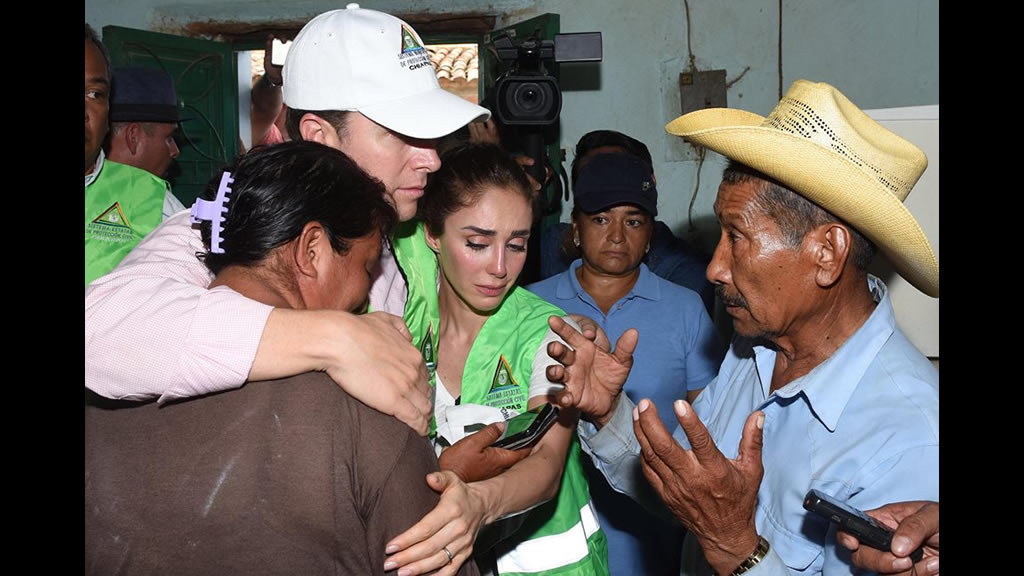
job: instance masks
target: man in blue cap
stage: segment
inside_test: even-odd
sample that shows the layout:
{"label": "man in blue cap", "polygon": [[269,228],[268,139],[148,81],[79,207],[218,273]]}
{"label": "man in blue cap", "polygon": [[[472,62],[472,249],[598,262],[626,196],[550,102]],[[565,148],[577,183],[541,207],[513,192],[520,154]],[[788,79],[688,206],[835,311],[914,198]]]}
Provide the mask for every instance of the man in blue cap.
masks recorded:
{"label": "man in blue cap", "polygon": [[[167,182],[145,170],[121,163],[120,146],[112,146],[111,158],[107,159],[99,146],[107,129],[106,88],[109,84],[109,62],[102,44],[94,32],[86,25],[85,37],[86,53],[86,165],[85,188],[85,285],[113,269],[132,248],[165,218],[184,208],[171,193]],[[177,121],[175,108],[173,121],[159,99],[138,97],[147,92],[138,88],[138,82],[126,82],[131,87],[124,92],[131,97],[126,101],[115,91],[111,100],[109,116],[114,120],[124,119],[115,111],[121,103],[126,106],[130,117],[169,122],[173,131]],[[100,100],[96,95],[102,95],[102,107],[89,107]],[[171,82],[171,100],[174,101],[173,86]],[[93,84],[101,85],[102,89],[93,88]],[[111,140],[122,140],[116,134]]]}
{"label": "man in blue cap", "polygon": [[139,67],[126,67],[114,69],[110,111],[110,139],[108,150],[109,159],[141,169],[163,178],[180,151],[175,140],[180,120],[174,81],[168,73],[160,69]]}

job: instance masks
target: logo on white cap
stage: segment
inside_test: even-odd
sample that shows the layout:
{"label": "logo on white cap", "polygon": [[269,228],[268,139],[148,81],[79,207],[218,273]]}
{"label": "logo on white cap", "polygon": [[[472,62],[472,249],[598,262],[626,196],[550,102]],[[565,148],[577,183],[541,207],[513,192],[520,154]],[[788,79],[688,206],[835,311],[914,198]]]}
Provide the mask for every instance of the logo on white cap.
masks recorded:
{"label": "logo on white cap", "polygon": [[403,23],[400,28],[401,32],[401,42],[400,65],[404,68],[411,70],[417,69],[427,65],[431,65],[429,54],[413,32]]}

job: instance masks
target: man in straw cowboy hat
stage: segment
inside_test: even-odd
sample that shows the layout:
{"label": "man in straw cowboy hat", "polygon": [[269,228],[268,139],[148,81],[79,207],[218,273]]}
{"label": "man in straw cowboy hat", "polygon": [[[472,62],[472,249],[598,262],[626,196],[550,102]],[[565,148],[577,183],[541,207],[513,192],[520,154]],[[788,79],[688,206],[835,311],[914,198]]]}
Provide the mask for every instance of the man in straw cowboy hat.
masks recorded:
{"label": "man in straw cowboy hat", "polygon": [[[635,405],[619,392],[630,367],[638,334],[626,331],[613,354],[602,351],[552,318],[551,324],[576,350],[552,344],[548,352],[568,366],[549,368],[549,377],[566,382],[561,404],[578,405],[589,420],[579,427],[587,451],[614,487],[675,516],[691,531],[682,553],[685,574],[844,574],[852,572],[849,550],[836,546],[835,525],[802,509],[803,496],[813,487],[859,509],[871,509],[896,500],[938,500],[938,373],[897,327],[886,286],[866,270],[877,248],[900,274],[927,295],[938,296],[938,264],[928,240],[902,202],[927,166],[927,158],[917,147],[877,124],[831,85],[799,80],[767,117],[732,109],[706,109],[683,115],[667,125],[667,131],[729,157],[714,207],[721,224],[721,239],[706,273],[734,321],[736,336],[717,376],[691,406],[680,399],[673,407],[681,426],[670,436],[649,399]],[[929,574],[927,557],[916,565],[917,574]]]}

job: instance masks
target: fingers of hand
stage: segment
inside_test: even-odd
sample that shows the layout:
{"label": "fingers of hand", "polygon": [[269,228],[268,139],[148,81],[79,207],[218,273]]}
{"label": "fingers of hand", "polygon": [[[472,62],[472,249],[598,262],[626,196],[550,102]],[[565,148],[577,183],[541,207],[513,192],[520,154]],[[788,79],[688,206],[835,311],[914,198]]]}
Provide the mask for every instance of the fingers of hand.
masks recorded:
{"label": "fingers of hand", "polygon": [[415,387],[424,400],[424,404],[421,406],[428,414],[432,412],[432,408],[430,400],[431,388],[429,378],[429,373],[425,365],[421,362],[417,367],[417,374]]}
{"label": "fingers of hand", "polygon": [[684,475],[688,464],[688,458],[685,451],[672,437],[658,416],[657,409],[649,399],[642,399],[634,409],[634,431],[641,445],[643,459],[658,475],[665,479],[678,475]]}
{"label": "fingers of hand", "polygon": [[915,513],[904,518],[896,529],[892,544],[893,551],[902,555],[907,555],[926,541],[933,546],[938,546],[939,519],[938,514],[938,505],[928,504]]}
{"label": "fingers of hand", "polygon": [[859,541],[854,536],[842,531],[837,531],[837,539],[838,543],[848,550],[855,551],[859,548]]}
{"label": "fingers of hand", "polygon": [[886,574],[890,574],[896,571],[908,571],[912,565],[912,561],[908,558],[898,558],[887,552],[883,552],[867,546],[859,546],[851,555],[851,560],[853,564],[871,571]]}
{"label": "fingers of hand", "polygon": [[[392,564],[408,574],[419,574],[442,568],[448,565],[448,555],[442,551],[445,546],[452,555],[452,566],[460,566],[470,555],[478,526],[462,498],[461,490],[459,496],[450,491],[442,495],[441,501],[435,509],[416,525],[391,542],[386,550],[393,551],[402,550],[387,558],[387,564]],[[453,474],[449,472],[430,474],[428,477],[441,477],[454,478]]]}
{"label": "fingers of hand", "polygon": [[691,406],[683,400],[678,400],[673,404],[677,419],[683,428],[691,445],[691,451],[700,463],[705,464],[711,461],[724,458],[714,443],[706,428],[693,411]]}
{"label": "fingers of hand", "polygon": [[408,411],[403,407],[395,411],[393,415],[397,419],[411,428],[421,436],[426,436],[429,431],[429,420],[417,411],[410,405]]}
{"label": "fingers of hand", "polygon": [[549,327],[568,344],[573,348],[577,348],[581,345],[592,343],[573,327],[557,316],[551,316],[549,319]]}
{"label": "fingers of hand", "polygon": [[[690,511],[684,503],[686,497],[680,492],[682,485],[675,470],[671,469],[652,446],[651,441],[643,429],[638,418],[634,423],[634,429],[641,446],[641,467],[643,475],[672,513],[678,519],[689,527],[690,517]],[[642,400],[641,403],[650,401]]]}
{"label": "fingers of hand", "polygon": [[498,468],[506,469],[512,466],[516,463],[529,455],[531,451],[527,449],[509,450],[501,448],[487,448],[485,452],[487,457],[493,461]]}
{"label": "fingers of hand", "polygon": [[411,333],[406,324],[402,318],[385,312],[373,312],[363,317],[374,322],[381,321],[395,330],[407,341],[411,341],[412,337]]}
{"label": "fingers of hand", "polygon": [[666,499],[665,484],[659,473],[650,465],[646,459],[641,459],[641,469],[645,478],[652,487],[659,495],[663,501]]}
{"label": "fingers of hand", "polygon": [[454,473],[446,471],[439,471],[441,472],[432,473],[427,475],[427,483],[432,489],[438,492],[443,492],[449,488],[461,483],[461,481]]}
{"label": "fingers of hand", "polygon": [[567,315],[574,320],[579,326],[581,333],[589,339],[593,340],[593,338],[590,334],[596,335],[596,333],[598,326],[596,322],[591,318],[587,316],[579,314],[572,313]]}
{"label": "fingers of hand", "polygon": [[564,380],[565,372],[564,367],[560,365],[551,365],[546,368],[545,372],[547,377],[550,382],[555,383],[560,383]]}
{"label": "fingers of hand", "polygon": [[[443,471],[426,475],[428,484],[434,490],[442,493],[442,497],[436,506],[416,524],[389,542],[385,551],[392,552],[402,551],[403,555],[396,561],[409,563],[417,549],[421,555],[415,558],[422,558],[439,549],[453,538],[460,528],[464,530],[467,524],[464,518],[465,501],[458,494],[446,490],[458,482],[457,476],[453,472]],[[441,538],[445,540],[430,550],[420,545],[434,538]]]}
{"label": "fingers of hand", "polygon": [[576,405],[577,399],[572,393],[567,390],[564,390],[556,395],[556,399],[557,403],[564,408],[568,408],[572,407]]}
{"label": "fingers of hand", "polygon": [[480,436],[479,446],[488,447],[500,438],[506,427],[506,423],[502,421],[502,422],[491,423],[472,436]]}
{"label": "fingers of hand", "polygon": [[[460,522],[456,521],[439,532],[429,539],[391,556],[386,559],[385,570],[398,568],[402,574],[414,575],[429,573],[436,570],[454,567],[453,573],[465,562],[471,551],[471,539],[466,538],[464,534],[455,534],[455,530],[449,529]],[[449,562],[449,555],[443,551],[446,547],[453,558]]]}
{"label": "fingers of hand", "polygon": [[564,366],[568,366],[573,364],[575,360],[575,351],[560,342],[549,342],[547,349],[549,357],[559,362]]}
{"label": "fingers of hand", "polygon": [[756,411],[747,418],[741,439],[737,459],[740,466],[759,478],[763,472],[762,460],[763,430],[765,416],[763,412]]}
{"label": "fingers of hand", "polygon": [[618,361],[622,364],[626,364],[631,365],[633,352],[635,351],[639,337],[637,329],[629,329],[622,334],[617,341],[613,354]]}
{"label": "fingers of hand", "polygon": [[428,376],[425,369],[422,365],[422,358],[418,358],[418,366],[412,369],[401,370],[402,373],[385,380],[384,386],[397,386],[397,396],[394,400],[395,416],[423,435],[427,433],[432,412],[432,407],[429,396],[430,390]]}

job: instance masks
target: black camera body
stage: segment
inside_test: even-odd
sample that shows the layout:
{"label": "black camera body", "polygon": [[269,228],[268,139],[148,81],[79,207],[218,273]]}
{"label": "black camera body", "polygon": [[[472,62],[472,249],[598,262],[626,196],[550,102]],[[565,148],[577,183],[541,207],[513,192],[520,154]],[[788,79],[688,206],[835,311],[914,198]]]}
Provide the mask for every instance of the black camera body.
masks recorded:
{"label": "black camera body", "polygon": [[495,84],[494,111],[499,121],[508,126],[549,126],[558,123],[562,102],[561,91],[555,78],[548,73],[544,63],[548,59],[557,62],[596,62],[602,59],[601,32],[559,34],[552,40],[540,40],[534,35],[520,42],[507,33],[492,40],[499,59],[509,64],[509,69],[497,79]]}

